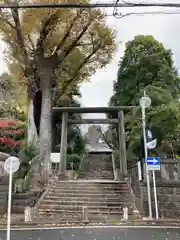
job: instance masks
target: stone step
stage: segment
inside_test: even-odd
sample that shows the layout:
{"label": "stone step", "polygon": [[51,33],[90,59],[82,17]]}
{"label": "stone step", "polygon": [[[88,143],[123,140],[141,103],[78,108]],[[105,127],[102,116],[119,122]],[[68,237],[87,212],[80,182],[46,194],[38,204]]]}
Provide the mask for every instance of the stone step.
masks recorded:
{"label": "stone step", "polygon": [[87,180],[55,180],[54,184],[55,183],[59,182],[57,183],[68,184],[86,184],[84,185],[91,184],[93,185],[98,184],[127,184],[127,182],[125,181],[113,181],[105,180],[97,181],[91,180],[93,181]]}
{"label": "stone step", "polygon": [[103,159],[102,163],[101,161],[93,161],[93,159],[89,159],[91,160],[87,162],[86,166],[94,166],[92,167],[96,166],[100,166],[105,167],[103,166],[110,165],[108,166],[112,167],[112,160],[110,159]]}
{"label": "stone step", "polygon": [[98,186],[92,186],[76,185],[71,185],[67,186],[61,185],[63,186],[59,185],[54,185],[50,188],[55,189],[69,190],[67,189],[74,190],[84,190],[82,189],[93,190],[91,191],[96,190],[106,190],[104,191],[112,190],[116,191],[117,190],[121,190],[128,189],[126,185],[115,185],[111,187],[102,186],[98,185],[100,186],[96,185]]}
{"label": "stone step", "polygon": [[117,201],[117,198],[115,202],[104,200],[104,202],[100,201],[86,201],[80,200],[68,199],[63,201],[61,200],[56,200],[56,201],[49,199],[45,199],[43,203],[43,204],[56,205],[71,205],[88,206],[101,206],[103,205],[108,207],[109,206],[121,206],[127,204],[127,205],[131,204],[126,201]]}
{"label": "stone step", "polygon": [[46,195],[46,196],[55,197],[68,197],[70,198],[75,197],[79,198],[83,197],[90,198],[122,198],[130,195],[130,193],[129,192],[117,191],[113,192],[113,191],[106,192],[102,191],[103,192],[99,191],[78,191],[80,192],[74,191],[53,191],[49,190],[49,191]]}
{"label": "stone step", "polygon": [[85,188],[90,189],[88,188],[94,189],[95,187],[95,189],[99,188],[104,189],[113,189],[111,188],[115,189],[124,188],[122,187],[127,188],[127,184],[120,184],[116,183],[112,184],[90,184],[82,183],[74,184],[76,183],[68,184],[57,182],[55,183],[54,183],[52,187],[58,187],[67,189],[68,188],[73,188],[73,189],[77,188],[77,189],[81,188]]}
{"label": "stone step", "polygon": [[100,165],[93,166],[89,166],[86,168],[82,169],[82,173],[83,171],[86,172],[92,172],[90,171],[94,172],[98,172],[105,173],[113,172],[113,167],[108,164],[106,164],[106,165],[101,167]]}
{"label": "stone step", "polygon": [[87,185],[87,186],[83,184],[84,185],[78,184],[80,185],[66,185],[68,186],[64,185],[58,184],[54,184],[53,183],[52,188],[70,189],[93,189],[91,190],[98,189],[107,190],[112,189],[116,190],[121,189],[128,189],[128,186],[124,184],[125,185],[117,185],[119,184],[115,185],[115,184],[111,186],[103,185],[93,185],[95,186]]}
{"label": "stone step", "polygon": [[[94,173],[98,172],[104,174],[102,173],[106,174],[107,172],[107,174],[113,172],[113,168],[112,167],[108,168],[107,167],[108,165],[102,168],[101,166],[97,165],[98,166],[93,166],[94,169],[93,172]],[[82,169],[82,172],[92,172],[90,171],[89,170],[85,168],[86,169]],[[92,167],[90,166],[89,166],[90,168]]]}
{"label": "stone step", "polygon": [[72,181],[68,183],[68,182],[61,181],[59,180],[54,182],[54,184],[60,185],[63,186],[91,186],[91,187],[98,186],[112,187],[113,186],[127,186],[127,183],[125,182],[121,182],[113,180],[107,180],[103,179],[97,180],[99,179],[95,180],[94,179],[90,180],[87,180],[79,179],[77,180],[72,180]]}
{"label": "stone step", "polygon": [[107,178],[105,177],[113,176],[113,171],[104,172],[100,171],[102,172],[98,171],[91,171],[93,172],[89,171],[90,172],[86,171],[84,171],[80,172],[81,175],[85,175],[89,176],[87,175],[98,176],[96,177],[100,176],[98,177],[104,177],[105,180]]}
{"label": "stone step", "polygon": [[[76,183],[67,183],[67,184],[63,182],[58,181],[53,184],[53,186],[70,187],[90,187],[94,188],[95,186],[95,188],[99,187],[104,188],[121,187],[126,186],[126,187],[128,186],[127,183],[119,183],[113,179],[107,179],[106,181],[103,179],[88,179],[82,180],[84,179],[79,179],[75,181],[79,181]],[[105,181],[104,183],[102,182],[101,184],[101,181]],[[83,182],[80,182],[81,181]]]}
{"label": "stone step", "polygon": [[[82,208],[80,209],[41,209],[39,210],[39,214],[42,215],[50,214],[50,215],[55,213],[59,214],[63,214],[65,216],[69,214],[69,215],[72,214],[72,215],[77,214],[82,214]],[[99,210],[101,209],[97,209],[91,210],[93,209],[88,209],[88,213],[91,214],[116,214],[120,215],[124,213],[123,212],[122,209],[118,211],[115,208],[114,211],[109,211],[109,209]]]}
{"label": "stone step", "polygon": [[79,179],[88,179],[86,180],[90,179],[88,180],[99,179],[97,180],[106,179],[113,180],[114,178],[114,176],[97,176],[96,174],[96,176],[92,174],[87,175],[89,174],[80,174],[79,177]]}
{"label": "stone step", "polygon": [[83,173],[86,174],[91,174],[96,175],[96,174],[100,175],[105,176],[113,175],[113,170],[111,169],[107,171],[100,170],[98,171],[99,170],[93,171],[89,171],[85,169],[80,172],[82,175]]}
{"label": "stone step", "polygon": [[[75,211],[79,212],[82,211],[82,206],[74,205],[65,205],[48,204],[43,203],[40,209],[42,210],[43,208],[45,212],[46,210],[50,211],[48,210],[67,211]],[[98,210],[96,211],[101,211],[112,212],[113,210],[118,211],[116,212],[122,211],[123,205],[119,206],[107,206],[103,205],[99,206],[92,205],[94,206],[88,206],[88,210],[91,211]],[[124,206],[126,206],[125,204]]]}
{"label": "stone step", "polygon": [[[100,158],[98,156],[98,159],[95,159],[95,156],[88,156],[88,160],[90,161],[87,161],[87,164],[96,164],[98,162],[103,165],[104,162],[110,162],[112,165],[112,159],[110,157],[106,157]],[[98,160],[100,161],[97,161]]]}
{"label": "stone step", "polygon": [[[73,218],[74,214],[71,214],[66,216],[66,215],[50,213],[45,213],[47,214],[42,213],[44,214],[40,214],[40,218],[41,217],[43,221],[51,223],[56,221],[59,225],[59,223],[63,224],[72,223],[81,223],[83,222],[83,218],[82,213],[80,216],[74,217]],[[123,215],[122,213],[107,214],[94,212],[95,213],[91,212],[92,213],[88,213],[88,221],[90,221],[92,223],[96,223],[100,222],[101,223],[103,222],[122,221]],[[132,214],[129,214],[129,216],[130,218]],[[54,220],[55,219],[57,220]]]}
{"label": "stone step", "polygon": [[77,188],[70,187],[66,187],[52,186],[49,191],[52,192],[58,192],[60,191],[64,193],[68,192],[72,192],[76,193],[81,192],[89,192],[93,193],[100,192],[104,193],[117,192],[117,193],[120,192],[125,193],[130,191],[125,187],[113,188],[94,188],[88,187],[90,188],[82,187],[75,187]]}
{"label": "stone step", "polygon": [[[51,223],[56,221],[58,223],[82,223],[83,221],[83,217],[82,213],[78,214],[70,212],[65,214],[61,213],[54,213],[50,212],[44,213],[45,212],[41,212],[39,213],[40,219],[41,217],[44,222],[48,222]],[[123,217],[123,213],[110,213],[110,214],[95,212],[88,212],[88,221],[90,221],[92,223],[113,221],[117,221],[117,220],[121,221]],[[129,217],[131,217],[132,213],[129,213]]]}
{"label": "stone step", "polygon": [[[48,191],[47,196],[51,197],[54,196],[61,197],[59,196],[74,197],[80,197],[78,198],[84,197],[95,198],[93,197],[99,198],[97,197],[102,198],[106,198],[104,197],[109,198],[109,197],[114,198],[120,197],[122,196],[122,192],[120,193],[86,193],[80,192],[82,193],[76,193],[76,194],[72,192],[71,193],[67,192],[66,193],[58,192],[54,193],[56,192],[49,192]],[[127,193],[124,194],[128,195]]]}
{"label": "stone step", "polygon": [[58,222],[56,223],[73,223],[78,222],[78,223],[82,222],[83,216],[82,218],[82,213],[78,214],[71,214],[71,213],[67,215],[66,215],[55,213],[47,212],[49,213],[39,212],[39,218],[41,221],[39,222],[44,222],[52,224],[52,222],[54,223]]}
{"label": "stone step", "polygon": [[108,202],[112,202],[120,200],[122,201],[126,201],[128,198],[128,196],[125,197],[125,196],[120,197],[120,198],[116,196],[117,197],[113,197],[109,196],[110,197],[105,197],[93,196],[93,198],[89,198],[88,196],[84,197],[86,196],[78,197],[80,196],[74,196],[71,198],[68,197],[70,196],[53,196],[49,195],[49,196],[47,195],[44,200],[45,201],[52,200],[53,202],[60,201],[69,201],[67,200],[71,201],[72,200],[77,201],[92,202],[96,201],[101,202],[103,203],[104,201]]}

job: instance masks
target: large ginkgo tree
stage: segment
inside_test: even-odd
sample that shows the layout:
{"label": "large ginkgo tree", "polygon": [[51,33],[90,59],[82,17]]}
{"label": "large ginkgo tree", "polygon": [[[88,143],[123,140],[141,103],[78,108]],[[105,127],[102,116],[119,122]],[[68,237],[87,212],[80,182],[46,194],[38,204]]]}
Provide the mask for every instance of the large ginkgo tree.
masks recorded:
{"label": "large ginkgo tree", "polygon": [[[56,8],[24,9],[12,8],[8,10],[1,10],[0,19],[0,29],[3,41],[6,43],[6,58],[8,62],[9,70],[19,79],[20,83],[24,85],[28,93],[28,104],[29,108],[28,119],[28,141],[37,142],[39,138],[40,148],[40,154],[43,161],[44,168],[47,169],[50,157],[51,147],[51,123],[53,99],[55,95],[58,100],[66,91],[70,91],[89,78],[98,68],[102,68],[109,62],[113,55],[115,48],[115,40],[113,32],[106,24],[104,16],[99,10],[83,9],[66,9]],[[39,118],[39,122],[34,120],[34,100],[39,93],[41,100],[40,109],[36,112],[40,111]],[[61,2],[72,3],[71,0],[33,0],[30,2],[43,3],[59,3]],[[14,3],[18,5],[21,1],[5,0],[4,2],[8,4]],[[78,1],[80,0],[74,0],[73,3],[83,2],[88,3],[88,0]],[[39,132],[36,129],[39,123]]]}

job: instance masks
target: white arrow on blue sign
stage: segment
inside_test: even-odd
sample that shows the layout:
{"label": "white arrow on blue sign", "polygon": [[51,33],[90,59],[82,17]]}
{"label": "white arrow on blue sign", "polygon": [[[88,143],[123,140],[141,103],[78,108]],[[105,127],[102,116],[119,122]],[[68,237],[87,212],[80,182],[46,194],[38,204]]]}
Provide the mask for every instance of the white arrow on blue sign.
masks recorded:
{"label": "white arrow on blue sign", "polygon": [[160,157],[147,157],[146,161],[148,169],[149,170],[160,170]]}

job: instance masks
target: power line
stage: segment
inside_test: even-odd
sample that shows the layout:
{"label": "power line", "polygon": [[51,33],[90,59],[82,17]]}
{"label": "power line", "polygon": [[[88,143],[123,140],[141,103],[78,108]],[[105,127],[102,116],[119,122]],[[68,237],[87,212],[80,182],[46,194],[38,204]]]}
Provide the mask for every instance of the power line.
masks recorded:
{"label": "power line", "polygon": [[96,3],[82,4],[84,3],[74,4],[63,3],[57,4],[43,4],[39,3],[27,4],[20,4],[16,3],[6,4],[0,4],[0,8],[2,9],[9,8],[49,8],[73,8],[77,9],[82,8],[115,8],[113,7],[120,8],[125,8],[134,7],[132,8],[139,7],[163,7],[168,8],[166,7],[175,8],[180,8],[180,3],[131,3],[126,2],[120,3],[117,1],[118,3]]}
{"label": "power line", "polygon": [[116,18],[119,19],[126,17],[135,15],[136,16],[152,15],[178,15],[180,14],[180,10],[176,10],[178,11],[168,11],[170,12],[162,11],[157,11],[141,12],[132,12],[124,13],[124,14],[120,12],[121,13],[111,14],[105,14],[105,16],[111,16]]}
{"label": "power line", "polygon": [[[150,11],[146,12],[148,11],[140,12],[131,12],[125,13],[119,12],[119,8],[116,6],[119,4],[120,0],[116,0],[115,5],[114,7],[112,16],[113,16],[118,19],[124,18],[125,17],[134,15],[137,16],[152,15],[156,15],[154,14],[158,15],[167,14],[165,15],[169,14],[170,15],[174,14],[178,14],[180,13],[179,10],[173,11],[168,11],[170,12],[164,11]],[[131,3],[129,4],[133,4],[133,3],[128,1],[122,0],[121,0],[124,4]],[[155,3],[156,6],[159,3]],[[140,4],[139,2],[138,6]],[[165,5],[167,5],[166,3]],[[151,6],[151,3],[150,4]]]}

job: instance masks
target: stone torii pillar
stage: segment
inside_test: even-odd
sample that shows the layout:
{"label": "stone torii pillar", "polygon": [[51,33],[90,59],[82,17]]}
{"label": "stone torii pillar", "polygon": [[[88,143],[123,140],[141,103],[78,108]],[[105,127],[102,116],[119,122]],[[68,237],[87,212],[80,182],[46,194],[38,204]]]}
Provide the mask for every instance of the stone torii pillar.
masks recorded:
{"label": "stone torii pillar", "polygon": [[127,164],[126,147],[125,133],[124,122],[124,113],[123,111],[119,111],[118,114],[118,127],[119,143],[120,160],[120,170],[121,176],[124,180],[124,178],[127,174]]}
{"label": "stone torii pillar", "polygon": [[63,112],[62,115],[62,120],[61,131],[61,135],[60,152],[60,157],[59,174],[59,179],[63,179],[66,178],[66,173],[67,157],[67,136],[68,120],[68,112]]}

